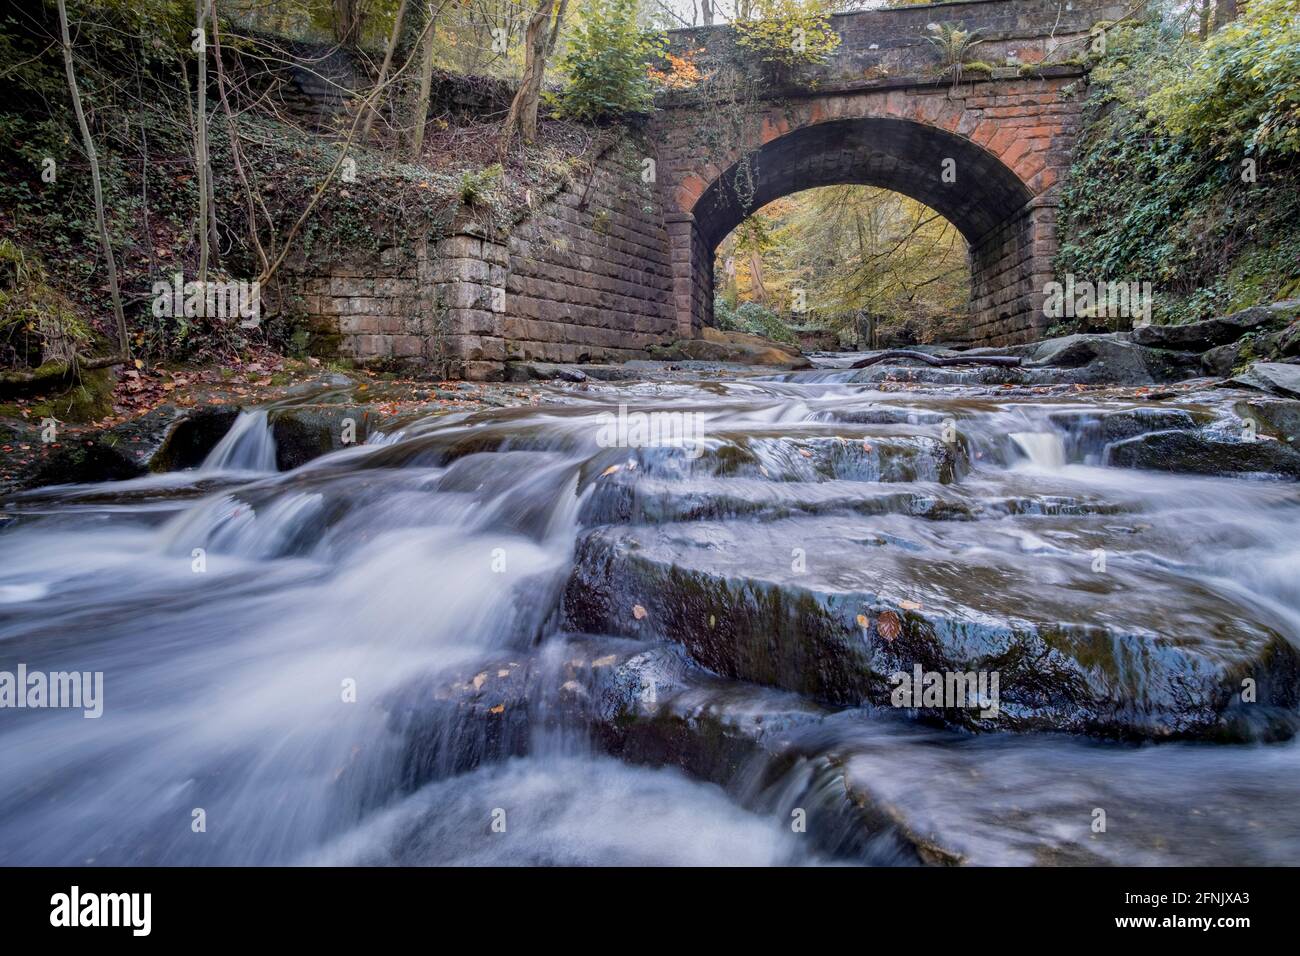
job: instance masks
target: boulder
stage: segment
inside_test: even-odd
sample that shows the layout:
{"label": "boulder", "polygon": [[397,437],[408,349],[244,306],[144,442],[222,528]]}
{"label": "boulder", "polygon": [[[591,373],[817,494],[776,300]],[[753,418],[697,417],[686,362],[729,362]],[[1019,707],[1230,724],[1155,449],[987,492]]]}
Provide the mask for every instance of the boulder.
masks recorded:
{"label": "boulder", "polygon": [[1300,401],[1268,398],[1244,400],[1234,404],[1234,412],[1242,418],[1256,421],[1258,434],[1275,438],[1300,450]]}
{"label": "boulder", "polygon": [[1249,332],[1266,327],[1300,308],[1300,301],[1285,301],[1266,306],[1251,307],[1228,315],[1179,325],[1151,325],[1134,329],[1131,334],[1132,340],[1139,345],[1158,348],[1199,351],[1233,342]]}
{"label": "boulder", "polygon": [[1106,461],[1109,466],[1215,476],[1260,475],[1300,479],[1300,451],[1287,444],[1266,438],[1249,441],[1238,438],[1229,440],[1220,435],[1203,430],[1198,432],[1172,431],[1149,433],[1112,444],[1107,448]]}
{"label": "boulder", "polygon": [[1289,398],[1300,398],[1300,364],[1269,362],[1256,362],[1243,372],[1227,381],[1226,385],[1267,392]]}
{"label": "boulder", "polygon": [[350,420],[355,431],[351,444],[363,444],[369,432],[373,415],[372,411],[364,406],[330,405],[302,405],[272,410],[269,416],[270,427],[276,443],[276,462],[278,471],[291,470],[325,454],[346,447],[342,440],[346,421]]}
{"label": "boulder", "polygon": [[1246,347],[1250,339],[1243,338],[1235,342],[1214,347],[1203,353],[1201,357],[1201,365],[1207,375],[1223,378],[1230,377],[1234,369],[1242,362]]}
{"label": "boulder", "polygon": [[1199,372],[1195,356],[1146,348],[1130,340],[1122,333],[1105,334],[1077,334],[1041,341],[1009,352],[1022,354],[1026,358],[1025,369],[1068,369],[1071,373],[1060,380],[1083,384],[1148,385],[1169,382],[1191,377]]}
{"label": "boulder", "polygon": [[777,367],[795,370],[814,368],[813,363],[794,346],[778,343],[750,333],[725,331],[705,326],[699,338],[674,342],[667,346],[652,346],[649,350],[652,358],[667,361],[700,361]]}
{"label": "boulder", "polygon": [[507,362],[505,368],[505,380],[511,382],[549,381],[554,380],[581,382],[591,379],[606,381],[629,380],[637,377],[636,371],[616,365],[567,365],[543,362]]}
{"label": "boulder", "polygon": [[149,460],[149,470],[156,472],[175,471],[198,467],[229,430],[239,415],[239,406],[200,406],[185,413],[170,427],[162,444]]}

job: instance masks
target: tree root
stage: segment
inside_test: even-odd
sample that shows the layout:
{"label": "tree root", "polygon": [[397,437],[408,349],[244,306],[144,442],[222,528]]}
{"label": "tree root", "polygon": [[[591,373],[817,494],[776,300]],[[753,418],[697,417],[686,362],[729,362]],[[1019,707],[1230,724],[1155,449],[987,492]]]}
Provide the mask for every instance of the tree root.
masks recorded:
{"label": "tree root", "polygon": [[1023,361],[1019,356],[961,356],[943,357],[930,355],[922,352],[907,350],[888,350],[878,355],[863,359],[849,366],[850,369],[862,369],[885,361],[903,359],[913,359],[935,367],[945,367],[963,365],[981,365],[1011,367],[1021,366]]}

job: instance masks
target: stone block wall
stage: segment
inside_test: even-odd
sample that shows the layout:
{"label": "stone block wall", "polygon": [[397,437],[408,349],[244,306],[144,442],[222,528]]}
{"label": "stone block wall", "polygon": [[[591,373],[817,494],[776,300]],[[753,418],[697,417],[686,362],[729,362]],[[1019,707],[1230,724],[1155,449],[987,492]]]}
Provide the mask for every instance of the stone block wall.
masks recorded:
{"label": "stone block wall", "polygon": [[415,367],[431,374],[478,379],[500,378],[506,360],[573,362],[623,361],[645,357],[647,345],[670,342],[678,333],[672,298],[670,244],[657,189],[641,180],[638,149],[602,157],[591,175],[538,202],[536,211],[515,226],[491,231],[467,216],[459,217],[446,233],[320,265],[306,259],[287,265],[280,291],[286,309],[307,320],[314,353],[363,363]]}
{"label": "stone block wall", "polygon": [[1056,206],[1052,201],[1034,200],[1016,217],[1009,220],[969,249],[972,276],[971,321],[965,341],[981,345],[1014,345],[1033,341],[1040,337],[1048,324],[1042,309],[1045,285],[1052,280],[1051,262],[1056,248],[1055,235]]}
{"label": "stone block wall", "polygon": [[672,277],[668,241],[657,189],[642,180],[638,157],[630,154],[602,158],[590,179],[560,193],[508,234],[508,263],[501,329],[507,359],[576,362],[622,361],[645,357],[646,346],[671,340],[676,334],[676,320],[671,303]]}

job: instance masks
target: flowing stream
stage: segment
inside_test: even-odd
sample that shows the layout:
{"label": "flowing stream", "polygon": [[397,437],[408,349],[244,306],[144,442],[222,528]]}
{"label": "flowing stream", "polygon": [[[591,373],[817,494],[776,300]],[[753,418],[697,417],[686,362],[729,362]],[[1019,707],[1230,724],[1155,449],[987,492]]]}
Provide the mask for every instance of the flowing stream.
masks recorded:
{"label": "flowing stream", "polygon": [[[835,370],[717,381],[590,384],[538,407],[434,416],[279,474],[264,413],[245,413],[198,470],[125,482],[43,489],[10,499],[0,531],[0,670],[103,672],[102,717],[70,709],[0,710],[0,864],[776,864],[916,862],[909,845],[935,843],[973,863],[1276,864],[1300,861],[1300,745],[1285,731],[1224,742],[1115,740],[1077,733],[970,732],[883,706],[860,706],[701,667],[653,628],[662,612],[629,605],[619,634],[581,633],[572,583],[581,542],[592,533],[640,535],[633,553],[680,547],[684,566],[712,563],[728,578],[786,573],[797,548],[823,592],[860,590],[865,573],[928,607],[959,609],[970,619],[1117,623],[1185,640],[1231,640],[1244,625],[1300,641],[1300,495],[1294,482],[1194,476],[1107,466],[1106,415],[1148,415],[1154,403],[1090,393],[1010,394],[957,380],[899,391]],[[759,747],[678,760],[670,747],[610,748],[597,705],[574,717],[573,699],[615,700],[619,685],[592,677],[611,659],[621,679],[652,663],[664,675],[654,693],[634,686],[624,702],[646,714],[674,707],[689,729],[706,713],[783,736],[779,755]],[[617,448],[619,408],[677,429],[676,443]],[[1227,399],[1208,392],[1159,405],[1199,425],[1231,424]],[[837,807],[849,790],[887,809],[865,828]]]}

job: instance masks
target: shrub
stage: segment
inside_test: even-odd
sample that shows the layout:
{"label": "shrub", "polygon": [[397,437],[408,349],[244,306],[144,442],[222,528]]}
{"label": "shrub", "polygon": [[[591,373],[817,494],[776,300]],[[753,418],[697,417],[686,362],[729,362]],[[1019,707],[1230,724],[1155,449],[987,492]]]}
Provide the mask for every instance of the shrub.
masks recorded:
{"label": "shrub", "polygon": [[661,35],[642,32],[636,23],[637,0],[586,0],[581,9],[580,20],[560,65],[568,81],[560,93],[550,98],[561,116],[581,121],[589,121],[649,111],[654,100],[649,73],[650,64],[662,54],[667,41]]}
{"label": "shrub", "polygon": [[801,3],[797,0],[766,0],[759,5],[760,19],[736,21],[737,45],[755,54],[761,62],[780,72],[825,62],[840,44],[840,38],[822,11],[819,2]]}
{"label": "shrub", "polygon": [[790,344],[796,344],[797,340],[790,328],[771,310],[756,302],[744,302],[734,307],[724,296],[715,298],[715,321],[718,327],[725,331],[736,331],[760,335],[774,341]]}
{"label": "shrub", "polygon": [[1238,157],[1243,153],[1300,154],[1300,4],[1294,0],[1255,0],[1241,17],[1209,38],[1187,71],[1150,95],[1147,114],[1172,134],[1185,137],[1198,146],[1214,150],[1220,158]]}

